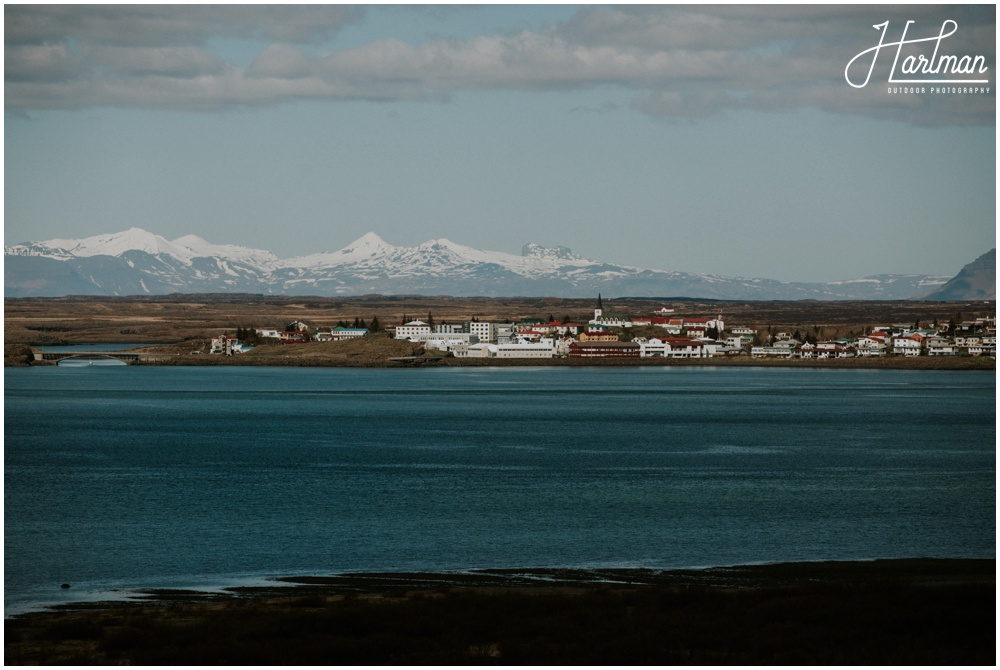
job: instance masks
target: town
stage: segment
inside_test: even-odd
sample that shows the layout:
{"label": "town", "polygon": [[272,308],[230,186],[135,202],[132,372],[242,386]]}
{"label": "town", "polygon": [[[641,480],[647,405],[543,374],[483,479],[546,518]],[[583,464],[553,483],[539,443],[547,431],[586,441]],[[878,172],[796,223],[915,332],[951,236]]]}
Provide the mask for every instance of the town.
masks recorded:
{"label": "town", "polygon": [[480,321],[474,318],[460,323],[435,323],[431,315],[426,321],[404,318],[401,324],[383,327],[376,318],[367,324],[361,319],[327,328],[314,328],[297,320],[281,328],[237,328],[235,335],[225,334],[212,339],[210,354],[236,355],[251,351],[256,344],[326,342],[370,337],[383,330],[396,339],[422,344],[425,350],[460,359],[543,359],[562,358],[577,359],[706,358],[740,356],[779,359],[811,359],[934,356],[996,356],[995,315],[949,322],[873,325],[862,335],[823,340],[814,332],[763,330],[749,326],[726,324],[721,314],[707,317],[672,316],[674,309],[666,305],[645,316],[632,316],[604,311],[602,298],[598,296],[592,319],[585,323],[526,317],[515,322]]}

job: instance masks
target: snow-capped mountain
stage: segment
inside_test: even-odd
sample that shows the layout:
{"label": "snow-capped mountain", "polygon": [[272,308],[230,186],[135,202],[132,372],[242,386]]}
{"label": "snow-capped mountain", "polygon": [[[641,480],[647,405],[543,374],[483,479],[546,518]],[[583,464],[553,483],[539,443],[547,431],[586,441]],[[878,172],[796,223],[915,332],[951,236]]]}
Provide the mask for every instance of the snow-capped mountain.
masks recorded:
{"label": "snow-capped mountain", "polygon": [[139,228],[134,227],[122,232],[98,235],[78,240],[56,239],[5,247],[5,255],[39,256],[62,260],[77,257],[110,256],[118,257],[130,251],[139,251],[152,255],[166,255],[189,265],[195,258],[217,257],[226,260],[263,266],[278,260],[271,252],[232,245],[214,245],[195,235],[185,236],[171,242],[162,237]]}
{"label": "snow-capped mountain", "polygon": [[76,240],[56,239],[5,247],[5,296],[116,295],[227,292],[303,295],[413,294],[471,296],[541,296],[590,297],[597,294],[624,296],[679,296],[734,300],[851,299],[902,299],[929,292],[945,283],[950,278],[921,275],[884,275],[824,284],[778,282],[774,280],[664,271],[611,264],[582,258],[564,247],[546,248],[533,243],[525,244],[520,255],[475,249],[444,239],[431,240],[414,247],[394,246],[371,232],[339,250],[280,260],[271,252],[232,245],[216,245],[192,234],[172,241],[138,228]]}

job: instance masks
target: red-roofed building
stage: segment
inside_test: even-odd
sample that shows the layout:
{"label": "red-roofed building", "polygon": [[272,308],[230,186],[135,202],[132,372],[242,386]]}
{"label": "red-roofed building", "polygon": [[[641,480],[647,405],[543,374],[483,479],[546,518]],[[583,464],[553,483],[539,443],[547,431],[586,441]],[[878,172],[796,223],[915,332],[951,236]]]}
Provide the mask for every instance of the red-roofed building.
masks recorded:
{"label": "red-roofed building", "polygon": [[569,358],[574,359],[599,358],[640,358],[641,348],[639,344],[630,342],[575,342],[569,345]]}

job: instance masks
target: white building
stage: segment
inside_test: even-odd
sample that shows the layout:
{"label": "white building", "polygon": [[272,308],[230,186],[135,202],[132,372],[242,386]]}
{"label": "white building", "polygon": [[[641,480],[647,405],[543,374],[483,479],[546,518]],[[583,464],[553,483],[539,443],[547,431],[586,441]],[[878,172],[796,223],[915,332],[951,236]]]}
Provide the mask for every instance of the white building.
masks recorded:
{"label": "white building", "polygon": [[480,342],[489,343],[496,342],[497,336],[497,328],[496,323],[473,321],[468,323],[468,332],[473,335],[477,336]]}
{"label": "white building", "polygon": [[605,328],[615,327],[620,328],[630,328],[634,325],[628,316],[618,314],[604,313],[603,306],[601,297],[599,293],[597,305],[594,311],[594,318],[588,323],[592,326],[602,326]]}
{"label": "white building", "polygon": [[784,347],[774,346],[770,347],[764,346],[756,346],[751,348],[751,356],[759,358],[767,358],[771,357],[776,358],[791,358],[795,348],[789,347]]}
{"label": "white building", "polygon": [[931,337],[927,343],[927,354],[930,356],[953,356],[957,354],[957,348],[954,342],[949,339],[940,337]]}
{"label": "white building", "polygon": [[549,359],[554,357],[556,351],[552,346],[545,344],[498,344],[478,343],[469,345],[460,344],[452,348],[453,355],[457,358],[501,358],[505,359],[522,358],[532,358]]}
{"label": "white building", "polygon": [[881,339],[864,337],[858,339],[855,347],[856,355],[860,357],[881,357],[886,353],[887,347]]}
{"label": "white building", "polygon": [[496,351],[496,345],[481,342],[473,344],[461,343],[452,346],[451,352],[455,358],[487,358],[495,355]]}
{"label": "white building", "polygon": [[539,344],[500,344],[496,345],[497,349],[496,358],[553,358],[555,354],[555,349],[550,345],[538,343]]}
{"label": "white building", "polygon": [[908,356],[920,356],[922,348],[922,340],[919,336],[913,335],[914,336],[896,337],[892,340],[894,354]]}
{"label": "white building", "polygon": [[513,323],[496,323],[496,343],[511,343],[514,341],[515,331]]}
{"label": "white building", "polygon": [[686,338],[648,338],[636,338],[632,341],[640,345],[640,357],[647,358],[661,357],[668,358],[699,358],[713,356],[717,345],[713,343],[709,345],[703,342]]}
{"label": "white building", "polygon": [[410,339],[419,334],[431,334],[431,327],[427,323],[417,320],[396,327],[395,339]]}
{"label": "white building", "polygon": [[256,334],[261,337],[278,339],[281,331],[279,331],[276,329],[263,329],[259,328],[255,330]]}
{"label": "white building", "polygon": [[752,344],[754,339],[751,335],[735,335],[724,340],[725,346],[733,348],[743,348]]}
{"label": "white building", "polygon": [[246,352],[252,350],[253,347],[246,347],[240,341],[233,337],[227,335],[223,335],[212,339],[210,353],[213,354],[221,354],[229,356]]}
{"label": "white building", "polygon": [[425,347],[442,351],[454,351],[455,347],[467,346],[479,343],[478,338],[474,335],[467,333],[455,333],[451,334],[435,333],[429,333],[416,336],[409,341],[423,342]]}
{"label": "white building", "polygon": [[[348,339],[362,338],[368,335],[368,328],[347,328],[338,326],[332,329],[329,334],[329,339],[332,341],[336,341]],[[319,341],[319,336],[317,336],[317,340]]]}

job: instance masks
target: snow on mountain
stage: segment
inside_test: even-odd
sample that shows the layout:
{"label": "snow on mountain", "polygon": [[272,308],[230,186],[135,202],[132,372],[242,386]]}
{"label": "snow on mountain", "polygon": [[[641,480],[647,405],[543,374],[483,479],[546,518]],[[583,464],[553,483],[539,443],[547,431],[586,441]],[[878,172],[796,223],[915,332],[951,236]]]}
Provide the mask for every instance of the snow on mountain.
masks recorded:
{"label": "snow on mountain", "polygon": [[191,258],[199,258],[214,257],[265,267],[276,262],[278,259],[272,252],[234,245],[220,245],[212,244],[195,235],[187,235],[173,241],[172,244],[189,252]]}
{"label": "snow on mountain", "polygon": [[122,232],[98,235],[81,239],[56,239],[5,247],[5,255],[40,256],[61,260],[99,256],[121,257],[128,252],[140,251],[155,256],[167,256],[189,265],[196,258],[219,258],[263,267],[278,260],[271,252],[233,245],[214,245],[195,235],[185,236],[171,242],[162,237],[139,228],[134,227]]}
{"label": "snow on mountain", "polygon": [[64,250],[76,257],[88,257],[102,255],[117,257],[128,251],[141,251],[153,255],[165,254],[185,261],[190,259],[190,251],[171,242],[162,237],[139,228],[134,227],[118,233],[98,235],[78,240],[54,239],[40,243],[47,247]]}
{"label": "snow on mountain", "polygon": [[565,247],[546,248],[534,243],[525,244],[520,255],[475,249],[444,238],[431,240],[414,247],[393,246],[371,231],[340,250],[281,260],[269,252],[240,246],[212,244],[193,234],[171,241],[138,228],[76,240],[57,239],[5,247],[5,296],[86,294],[109,295],[215,292],[239,292],[308,295],[357,295],[366,293],[489,296],[507,295],[585,297],[601,292],[606,295],[684,296],[719,299],[773,300],[904,299],[943,285],[948,278],[919,275],[882,275],[826,284],[790,283],[766,279],[729,277],[638,268],[584,259]]}
{"label": "snow on mountain", "polygon": [[375,233],[369,232],[349,245],[335,252],[324,252],[282,260],[281,266],[287,268],[301,268],[330,267],[354,263],[371,264],[392,256],[399,248],[387,243]]}

